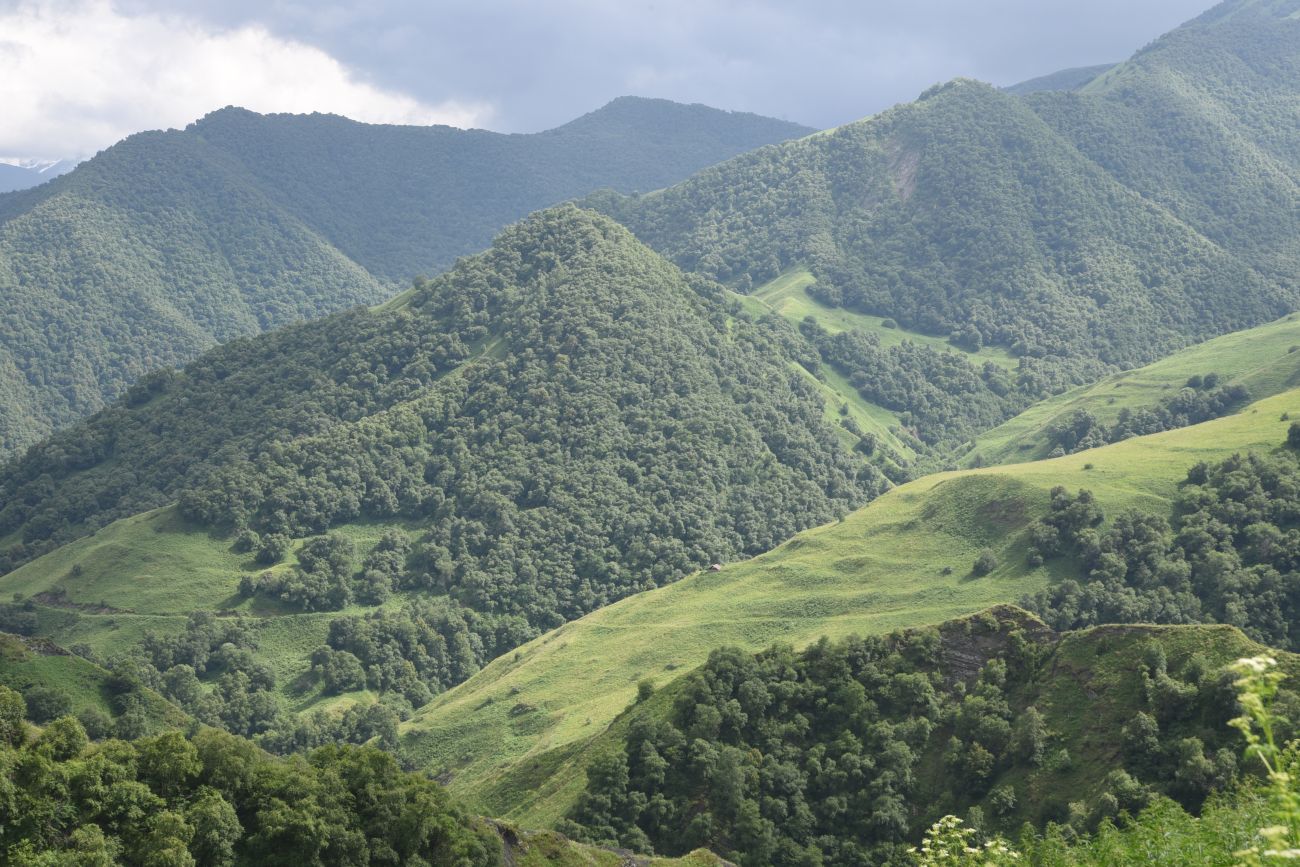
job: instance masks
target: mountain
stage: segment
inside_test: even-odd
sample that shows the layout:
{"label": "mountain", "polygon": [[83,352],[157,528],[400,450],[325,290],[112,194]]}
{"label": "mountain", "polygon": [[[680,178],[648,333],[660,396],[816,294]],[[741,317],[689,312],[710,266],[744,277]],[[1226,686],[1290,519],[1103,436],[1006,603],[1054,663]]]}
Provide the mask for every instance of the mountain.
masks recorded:
{"label": "mountain", "polygon": [[[356,310],[219,347],[180,371],[153,375],[134,386],[122,401],[32,449],[3,470],[0,517],[10,563],[73,542],[3,577],[0,585],[46,614],[37,631],[72,629],[96,652],[143,661],[141,679],[188,698],[198,718],[292,747],[305,684],[326,705],[363,684],[325,664],[389,666],[383,682],[417,706],[531,636],[634,592],[663,584],[716,561],[760,553],[799,530],[834,518],[885,489],[884,477],[842,441],[801,360],[812,350],[778,317],[754,320],[729,304],[720,287],[683,274],[607,218],[566,206],[538,213],[504,233],[495,245],[381,310]],[[169,689],[160,677],[180,664],[199,674],[226,645],[249,648],[250,679],[238,691],[270,694],[250,718],[231,694],[210,705],[197,687]]]}
{"label": "mountain", "polygon": [[499,229],[532,211],[606,186],[626,191],[660,187],[742,151],[811,131],[791,123],[657,100],[624,98],[555,130],[526,136],[442,127],[371,126],[334,116],[264,116],[229,107],[180,131],[143,133],[129,138],[49,184],[0,197],[0,295],[7,313],[0,317],[0,457],[16,453],[57,429],[105,405],[149,370],[181,364],[216,343],[361,304],[382,301],[419,274],[440,271],[458,257],[485,248]]}
{"label": "mountain", "polygon": [[[1292,389],[1215,421],[1118,443],[1052,460],[930,475],[894,489],[840,521],[803,532],[767,554],[624,599],[525,644],[419,710],[402,729],[402,749],[414,762],[447,773],[451,790],[478,809],[535,827],[552,826],[569,814],[582,788],[592,745],[637,695],[637,682],[648,678],[660,686],[705,663],[712,649],[728,644],[754,652],[777,642],[803,648],[821,639],[880,634],[960,617],[989,606],[1020,601],[1081,574],[1082,566],[1071,558],[1032,563],[1029,551],[1037,520],[1050,514],[1054,488],[1086,489],[1109,521],[1131,510],[1169,517],[1185,488],[1189,469],[1199,462],[1219,463],[1238,453],[1269,453],[1286,439],[1291,417],[1300,418],[1300,391]],[[987,548],[998,564],[984,577],[975,576],[973,564]],[[65,572],[71,561],[52,561],[45,580]]]}
{"label": "mountain", "polygon": [[588,199],[674,261],[746,293],[791,268],[805,267],[815,280],[808,292],[826,304],[893,320],[901,327],[975,347],[993,344],[1080,384],[1111,368],[1143,364],[1194,341],[1272,320],[1300,303],[1300,220],[1295,128],[1300,77],[1293,63],[1300,37],[1294,4],[1230,4],[1165,36],[1076,92],[1036,93],[1021,98],[966,79],[931,88],[916,101],[854,124],[737,157],[664,191],[632,197],[603,193]]}
{"label": "mountain", "polygon": [[209,115],[186,130],[241,164],[269,194],[346,255],[383,281],[399,283],[447,268],[456,257],[480,251],[506,225],[535,210],[605,186],[627,192],[660,188],[733,155],[813,132],[809,128],[760,116],[662,100],[624,97],[558,128],[535,134],[509,135],[444,127],[371,126],[333,115],[262,115],[230,108]]}
{"label": "mountain", "polygon": [[1101,64],[1091,66],[1068,68],[1020,82],[1003,88],[1006,92],[1021,96],[1039,92],[1064,91],[1075,91],[1080,89],[1103,73],[1113,68],[1117,64]]}
{"label": "mountain", "polygon": [[30,188],[46,182],[75,168],[75,163],[64,160],[54,162],[16,165],[0,162],[0,194]]}
{"label": "mountain", "polygon": [[39,182],[31,171],[23,167],[0,163],[0,193],[23,189],[34,185]]}

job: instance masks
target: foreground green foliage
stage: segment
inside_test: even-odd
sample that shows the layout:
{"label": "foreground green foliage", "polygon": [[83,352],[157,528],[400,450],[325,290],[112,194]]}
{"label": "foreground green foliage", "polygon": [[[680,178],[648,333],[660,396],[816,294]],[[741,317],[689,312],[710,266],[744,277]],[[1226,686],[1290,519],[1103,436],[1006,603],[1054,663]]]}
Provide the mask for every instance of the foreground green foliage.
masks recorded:
{"label": "foreground green foliage", "polygon": [[1283,727],[1291,725],[1285,714],[1295,715],[1280,704],[1280,685],[1286,678],[1271,655],[1239,659],[1229,667],[1243,714],[1228,723],[1245,735],[1247,767],[1263,768],[1265,784],[1245,781],[1227,792],[1212,795],[1197,818],[1167,799],[1158,799],[1134,818],[1122,813],[1118,821],[1104,820],[1094,836],[1080,838],[1067,826],[1050,825],[1041,836],[1026,827],[1019,836],[1018,852],[1001,837],[989,838],[980,848],[975,828],[962,828],[960,820],[950,815],[935,823],[914,855],[919,865],[1002,865],[1021,861],[1042,866],[1150,864],[1258,865],[1295,859],[1300,852],[1300,794],[1295,783],[1300,761],[1294,742],[1282,748]]}
{"label": "foreground green foliage", "polygon": [[[430,779],[402,771],[393,756],[373,747],[324,747],[288,760],[273,758],[242,738],[212,729],[170,730],[129,741],[96,734],[94,742],[77,718],[63,715],[36,729],[23,720],[33,713],[20,694],[0,684],[0,858],[5,864],[39,867],[138,865],[144,867],[222,867],[229,865],[491,865],[612,867],[624,862],[614,853],[578,846],[555,834],[530,834],[468,816]],[[719,862],[706,852],[698,852],[676,861],[656,859],[648,865],[707,867]]]}
{"label": "foreground green foliage", "polygon": [[90,745],[76,720],[66,718],[50,724],[33,742],[0,746],[0,776],[6,788],[0,806],[0,843],[7,863],[26,865],[63,864],[200,865],[261,864],[425,864],[488,865],[501,863],[500,844],[494,834],[468,820],[432,781],[401,772],[392,756],[371,748],[323,748],[302,759],[274,760],[239,738],[205,729],[188,738],[175,731],[133,742],[107,741]]}

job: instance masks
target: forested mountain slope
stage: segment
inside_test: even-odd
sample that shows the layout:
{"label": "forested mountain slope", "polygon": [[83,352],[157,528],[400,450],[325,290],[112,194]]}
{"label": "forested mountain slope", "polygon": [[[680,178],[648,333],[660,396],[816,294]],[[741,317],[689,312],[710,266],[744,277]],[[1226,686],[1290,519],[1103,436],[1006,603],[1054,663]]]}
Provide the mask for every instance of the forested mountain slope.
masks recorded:
{"label": "forested mountain slope", "polygon": [[1109,365],[1129,366],[1153,360],[1186,343],[1267,321],[1295,307],[1300,274],[1296,147],[1299,31],[1293,3],[1232,4],[1162,38],[1076,93],[1040,93],[1021,98],[965,79],[937,86],[913,103],[819,135],[738,157],[665,191],[630,198],[603,194],[590,199],[676,262],[745,291],[798,264],[817,278],[811,293],[827,303],[894,319],[902,326],[973,347],[992,342],[1022,356],[1045,359],[1080,382]]}
{"label": "forested mountain slope", "polygon": [[[798,362],[810,349],[783,320],[732,316],[720,287],[684,275],[607,218],[567,206],[539,213],[504,233],[492,249],[419,286],[398,307],[350,312],[219,347],[179,372],[154,376],[132,388],[124,400],[37,447],[4,469],[1,518],[11,564],[136,512],[180,500],[178,509],[131,517],[0,580],[24,604],[4,606],[4,618],[36,612],[35,632],[87,644],[108,658],[126,651],[155,678],[182,663],[201,673],[224,644],[248,648],[251,676],[194,713],[245,734],[277,732],[282,746],[293,743],[295,716],[269,698],[254,713],[234,712],[231,695],[282,690],[302,710],[301,677],[319,685],[321,647],[391,668],[388,686],[417,704],[540,631],[718,560],[758,554],[807,526],[830,520],[884,490],[884,477],[838,438],[822,397]],[[177,634],[206,635],[201,653],[167,644]],[[215,610],[263,615],[246,623],[210,617]],[[326,694],[353,690],[356,680],[330,678]]]}
{"label": "forested mountain slope", "polygon": [[[541,213],[506,232],[489,252],[463,261],[389,309],[358,310],[225,345],[178,373],[162,372],[137,385],[122,402],[51,439],[3,469],[0,533],[20,533],[17,558],[25,545],[45,548],[127,515],[180,499],[186,514],[211,526],[304,536],[356,518],[449,517],[465,507],[496,526],[491,538],[560,530],[535,510],[547,506],[584,511],[621,503],[602,520],[613,521],[637,499],[673,494],[676,553],[656,549],[661,535],[648,526],[619,530],[642,537],[644,568],[628,587],[703,560],[770,547],[799,525],[815,523],[877,491],[880,479],[834,439],[819,396],[794,367],[808,346],[781,321],[730,317],[717,286],[686,277],[610,221],[570,206]],[[586,545],[574,539],[547,550],[605,562],[604,542]]]}
{"label": "forested mountain slope", "polygon": [[380,279],[401,282],[448,267],[456,257],[480,251],[506,225],[532,211],[605,186],[626,192],[658,189],[738,153],[813,132],[807,127],[755,115],[659,100],[624,97],[559,127],[541,133],[510,135],[445,127],[372,126],[331,115],[262,115],[233,107],[212,113],[186,130],[234,158],[267,190],[328,241]]}
{"label": "forested mountain slope", "polygon": [[553,131],[531,135],[504,135],[478,130],[363,125],[335,116],[264,116],[229,107],[183,130],[134,135],[50,184],[0,197],[0,458],[13,454],[63,425],[98,409],[149,370],[183,363],[215,343],[384,298],[418,274],[437,272],[458,256],[482,250],[500,228],[532,211],[605,186],[627,191],[663,186],[742,151],[809,132],[795,124],[663,101],[625,98]]}

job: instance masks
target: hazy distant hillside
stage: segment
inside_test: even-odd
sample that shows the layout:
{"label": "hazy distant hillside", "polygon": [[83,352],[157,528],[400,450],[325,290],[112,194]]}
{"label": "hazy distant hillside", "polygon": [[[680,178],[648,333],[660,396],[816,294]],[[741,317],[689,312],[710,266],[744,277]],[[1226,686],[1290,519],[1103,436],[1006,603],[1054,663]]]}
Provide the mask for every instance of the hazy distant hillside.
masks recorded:
{"label": "hazy distant hillside", "polygon": [[606,186],[628,191],[663,186],[744,150],[806,133],[803,127],[766,118],[656,100],[624,98],[554,131],[512,136],[481,131],[365,125],[334,116],[262,116],[235,108],[216,112],[185,130],[134,135],[53,183],[0,197],[0,438],[0,459],[102,406],[151,368],[180,364],[214,343],[386,297],[417,274],[440,271],[458,256],[485,248],[500,228],[534,210]]}
{"label": "hazy distant hillside", "polygon": [[0,193],[22,190],[44,183],[69,171],[76,165],[71,161],[59,161],[52,164],[43,164],[35,166],[17,166],[0,162]]}
{"label": "hazy distant hillside", "polygon": [[1071,91],[1079,89],[1109,69],[1113,68],[1116,64],[1101,64],[1089,66],[1064,69],[1045,75],[1026,80],[1004,88],[1005,91],[1018,95],[1026,95],[1032,93],[1052,91]]}
{"label": "hazy distant hillside", "polygon": [[380,278],[400,281],[446,268],[455,257],[482,250],[503,226],[534,210],[606,186],[626,192],[652,190],[676,182],[709,165],[757,147],[810,133],[809,128],[768,118],[658,100],[624,97],[556,129],[526,136],[444,127],[370,126],[332,115],[260,115],[240,109],[224,109],[208,116],[186,130],[231,155],[302,220],[355,261]]}

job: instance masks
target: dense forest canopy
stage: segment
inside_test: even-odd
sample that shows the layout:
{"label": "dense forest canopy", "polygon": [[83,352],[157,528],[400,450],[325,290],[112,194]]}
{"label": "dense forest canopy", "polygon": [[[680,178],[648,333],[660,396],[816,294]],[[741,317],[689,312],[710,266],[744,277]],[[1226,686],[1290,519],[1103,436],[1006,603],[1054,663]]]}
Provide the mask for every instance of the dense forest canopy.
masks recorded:
{"label": "dense forest canopy", "polygon": [[49,721],[33,737],[24,721],[29,709],[20,694],[0,685],[0,857],[10,865],[175,865],[179,867],[225,867],[232,864],[396,864],[494,865],[503,863],[502,843],[490,826],[467,816],[434,781],[401,771],[394,757],[372,747],[330,747],[288,760],[274,759],[244,739],[212,729],[200,729],[187,736],[175,729],[132,741],[108,739],[92,743],[80,721],[70,715]]}
{"label": "dense forest canopy", "polygon": [[179,365],[216,343],[386,298],[417,275],[440,272],[458,256],[480,251],[504,225],[533,211],[605,186],[627,191],[662,187],[736,153],[810,132],[797,124],[665,101],[625,98],[554,130],[527,136],[443,127],[372,126],[328,115],[260,115],[232,107],[217,111],[185,130],[136,134],[49,184],[0,198],[0,460],[99,408],[152,369]]}

